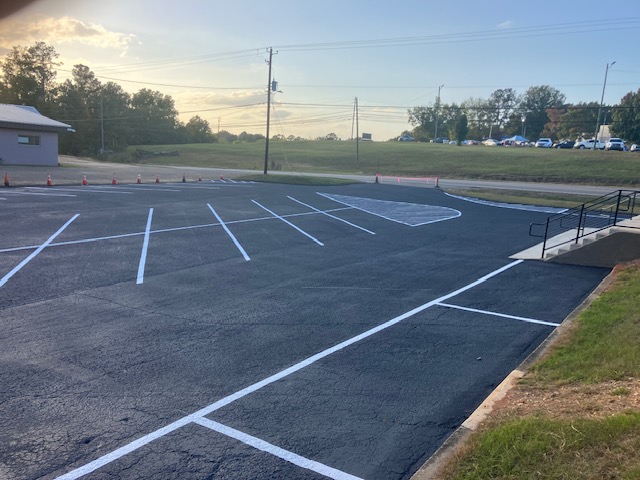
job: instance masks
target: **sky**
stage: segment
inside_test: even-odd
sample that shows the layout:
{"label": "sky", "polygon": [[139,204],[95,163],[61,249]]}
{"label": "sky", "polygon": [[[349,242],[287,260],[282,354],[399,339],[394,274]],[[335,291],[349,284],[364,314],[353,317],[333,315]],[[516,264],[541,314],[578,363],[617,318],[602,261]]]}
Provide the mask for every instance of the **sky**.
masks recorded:
{"label": "sky", "polygon": [[177,2],[154,0],[38,0],[0,20],[0,55],[4,55],[14,46],[29,46],[40,40],[52,46],[60,54],[57,81],[65,80],[76,63],[88,66],[102,82],[115,81],[131,94],[145,87],[172,97],[184,123],[196,114],[209,122],[214,133],[220,130],[265,134],[269,48],[273,49],[272,76],[279,84],[273,95],[270,134],[314,138],[332,133],[345,140],[358,132],[371,134],[374,141],[385,141],[413,128],[408,122],[407,109],[435,104],[439,89],[442,103],[451,104],[474,98],[488,98],[496,89],[511,88],[522,94],[531,86],[546,85],[559,89],[570,103],[600,101],[607,72],[604,104],[617,104],[626,93],[640,90],[640,2],[636,0],[584,1],[460,0],[455,1],[409,0],[402,2],[383,0],[260,0],[184,0]]}

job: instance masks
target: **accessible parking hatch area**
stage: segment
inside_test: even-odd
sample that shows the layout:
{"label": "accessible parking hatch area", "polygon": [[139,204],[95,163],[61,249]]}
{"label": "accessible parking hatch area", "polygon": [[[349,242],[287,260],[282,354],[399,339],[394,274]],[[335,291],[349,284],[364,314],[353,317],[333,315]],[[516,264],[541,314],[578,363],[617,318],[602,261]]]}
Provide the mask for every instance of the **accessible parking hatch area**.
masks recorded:
{"label": "accessible parking hatch area", "polygon": [[326,478],[406,479],[410,477],[485,398],[597,285],[609,270],[508,259],[511,254],[533,245],[527,225],[545,218],[545,213],[466,202],[437,190],[371,184],[336,187],[305,187],[224,181],[181,184],[30,188],[1,191],[0,213],[0,382],[0,478],[256,478],[273,479]]}

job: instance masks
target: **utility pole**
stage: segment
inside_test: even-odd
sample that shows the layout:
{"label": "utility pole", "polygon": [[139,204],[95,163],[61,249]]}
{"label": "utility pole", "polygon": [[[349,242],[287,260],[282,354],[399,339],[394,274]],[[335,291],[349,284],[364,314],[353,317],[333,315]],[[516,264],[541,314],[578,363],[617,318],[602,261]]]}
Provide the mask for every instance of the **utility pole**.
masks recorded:
{"label": "utility pole", "polygon": [[358,103],[358,99],[359,98],[355,97],[355,105],[354,103],[355,111],[356,135],[356,165],[358,169],[359,167],[359,124]]}
{"label": "utility pole", "polygon": [[272,61],[273,51],[271,46],[269,49],[268,72],[267,95],[267,114],[266,133],[265,152],[264,169],[263,173],[266,175],[268,172],[268,164],[269,142],[270,115],[271,103],[271,91],[272,87],[271,83],[272,67]]}
{"label": "utility pole", "polygon": [[103,98],[101,98],[101,147],[100,154],[104,154],[104,123],[103,104]]}
{"label": "utility pole", "polygon": [[598,136],[600,129],[600,119],[601,111],[603,107],[604,98],[606,86],[608,71],[610,67],[614,65],[617,62],[615,61],[611,63],[612,64],[607,63],[606,67],[604,80],[601,99],[600,105],[599,107],[595,133],[594,136],[594,143],[593,150],[595,150],[597,145],[598,140]]}
{"label": "utility pole", "polygon": [[437,137],[438,135],[438,121],[439,117],[440,101],[440,94],[441,88],[445,85],[440,85],[438,88],[438,93],[436,105],[436,114],[435,125],[434,142]]}

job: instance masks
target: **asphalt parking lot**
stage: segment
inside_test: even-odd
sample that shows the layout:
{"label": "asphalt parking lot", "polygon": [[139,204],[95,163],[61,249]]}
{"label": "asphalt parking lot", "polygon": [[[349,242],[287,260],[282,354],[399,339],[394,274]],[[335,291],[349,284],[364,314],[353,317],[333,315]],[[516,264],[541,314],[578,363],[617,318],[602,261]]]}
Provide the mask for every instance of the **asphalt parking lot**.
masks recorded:
{"label": "asphalt parking lot", "polygon": [[0,381],[0,478],[25,479],[81,478],[170,479],[231,478],[264,479],[332,478],[408,479],[482,401],[601,281],[609,270],[512,260],[507,257],[536,243],[527,235],[529,223],[543,221],[545,213],[492,207],[446,196],[441,190],[369,184],[334,187],[307,187],[226,181],[190,183],[8,189],[1,191],[0,270]]}

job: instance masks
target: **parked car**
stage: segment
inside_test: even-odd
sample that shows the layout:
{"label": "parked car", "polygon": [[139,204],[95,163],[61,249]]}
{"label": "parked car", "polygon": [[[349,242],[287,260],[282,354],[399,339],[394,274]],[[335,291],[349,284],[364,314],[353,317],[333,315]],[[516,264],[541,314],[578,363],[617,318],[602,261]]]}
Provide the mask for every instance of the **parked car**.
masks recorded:
{"label": "parked car", "polygon": [[462,142],[463,145],[477,145],[480,143],[476,140],[468,139]]}
{"label": "parked car", "polygon": [[501,144],[498,140],[493,139],[489,138],[490,139],[484,139],[486,140],[482,141],[482,144],[488,146],[497,146]]}
{"label": "parked car", "polygon": [[633,152],[640,152],[640,145],[636,144],[632,144],[629,150]]}
{"label": "parked car", "polygon": [[546,148],[551,148],[553,144],[552,140],[549,138],[541,138],[535,143],[535,147]]}
{"label": "parked car", "polygon": [[450,140],[448,137],[437,137],[434,141],[434,143],[437,143],[448,144]]}
{"label": "parked car", "polygon": [[594,149],[594,142],[595,144],[595,148],[601,150],[605,149],[605,144],[602,142],[598,141],[594,139],[590,139],[588,140],[584,140],[576,142],[573,148],[578,149]]}
{"label": "parked car", "polygon": [[398,136],[398,141],[405,142],[413,142],[415,138],[409,135],[404,135],[399,137]]}
{"label": "parked car", "polygon": [[618,138],[611,138],[606,142],[605,146],[605,150],[613,150],[624,151],[625,149],[624,141],[622,139]]}
{"label": "parked car", "polygon": [[567,140],[563,140],[559,142],[558,142],[553,145],[553,148],[562,149],[570,149],[574,147],[575,143],[575,141]]}

